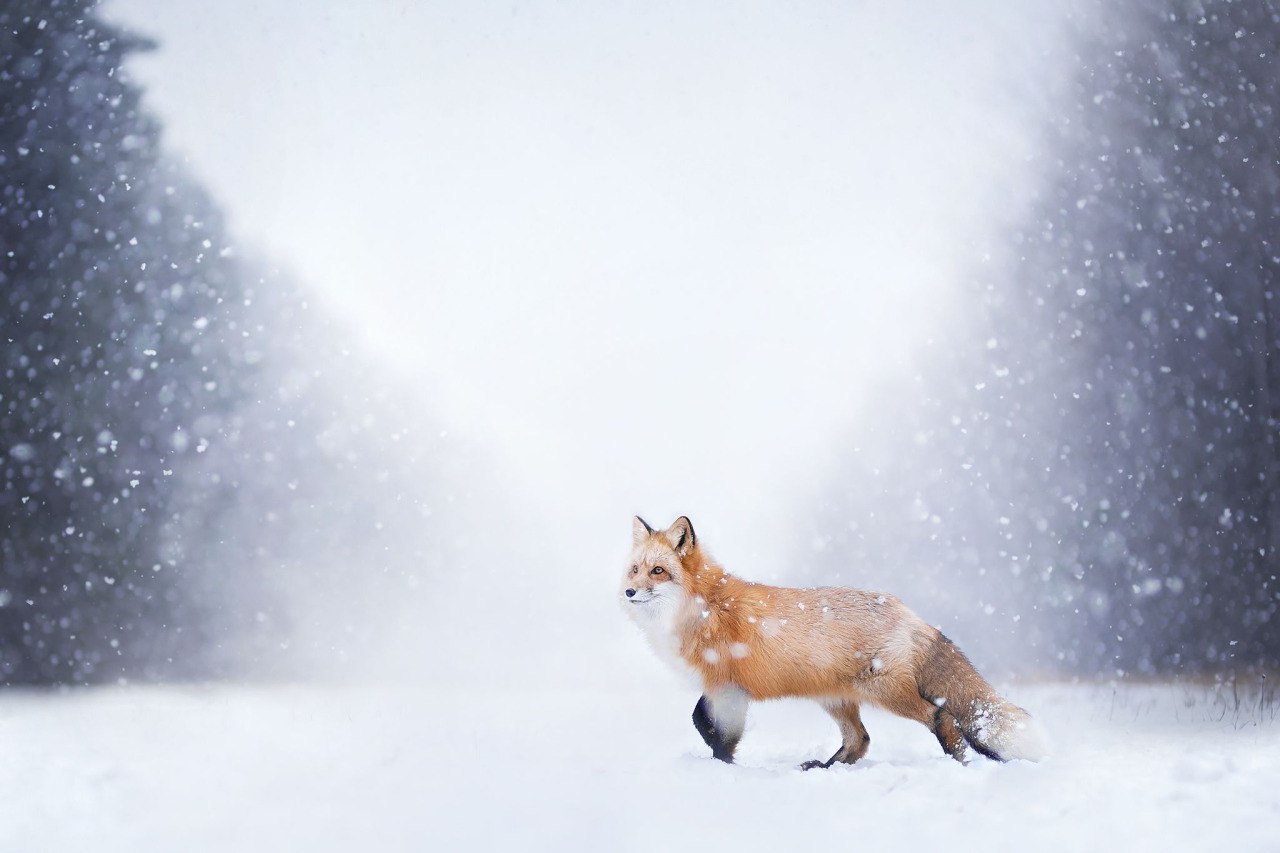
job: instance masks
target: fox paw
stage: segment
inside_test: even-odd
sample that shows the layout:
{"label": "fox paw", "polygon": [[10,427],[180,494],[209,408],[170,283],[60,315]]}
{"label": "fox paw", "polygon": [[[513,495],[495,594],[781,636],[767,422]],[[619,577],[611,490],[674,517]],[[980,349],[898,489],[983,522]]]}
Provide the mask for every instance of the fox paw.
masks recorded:
{"label": "fox paw", "polygon": [[816,769],[827,769],[835,762],[834,758],[824,761],[816,759],[806,761],[799,765],[799,770],[806,771]]}

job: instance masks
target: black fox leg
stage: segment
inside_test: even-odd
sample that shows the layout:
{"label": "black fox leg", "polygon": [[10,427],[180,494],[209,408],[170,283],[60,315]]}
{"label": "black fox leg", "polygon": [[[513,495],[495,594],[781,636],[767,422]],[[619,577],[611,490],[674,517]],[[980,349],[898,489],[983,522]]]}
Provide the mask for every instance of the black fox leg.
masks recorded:
{"label": "black fox leg", "polygon": [[745,693],[735,687],[701,696],[695,706],[692,717],[695,727],[703,739],[712,750],[714,758],[732,764],[735,750],[744,730],[747,705]]}
{"label": "black fox leg", "polygon": [[800,767],[804,770],[820,768],[828,768],[838,761],[844,763],[853,764],[865,755],[869,748],[870,738],[861,720],[858,704],[851,702],[823,702],[823,707],[838,723],[842,737],[842,746],[827,760],[812,760],[804,762]]}
{"label": "black fox leg", "polygon": [[721,732],[717,729],[710,717],[708,709],[709,703],[706,697],[702,695],[693,709],[692,719],[695,727],[706,744],[711,747],[714,758],[732,763],[735,744],[728,743]]}

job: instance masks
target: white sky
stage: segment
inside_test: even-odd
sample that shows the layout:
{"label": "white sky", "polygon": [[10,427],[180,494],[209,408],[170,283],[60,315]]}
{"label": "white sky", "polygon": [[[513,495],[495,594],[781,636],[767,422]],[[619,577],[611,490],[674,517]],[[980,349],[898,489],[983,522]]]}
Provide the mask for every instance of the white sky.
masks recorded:
{"label": "white sky", "polygon": [[854,442],[869,385],[901,369],[936,323],[959,274],[971,265],[988,216],[1008,199],[1010,171],[1027,150],[1025,135],[1001,106],[1003,80],[1026,73],[1045,26],[1028,5],[999,2],[623,3],[195,2],[108,0],[109,14],[160,40],[161,48],[130,66],[165,122],[169,148],[182,153],[226,208],[241,246],[292,269],[362,333],[453,428],[478,436],[518,483],[535,484],[547,512],[622,549],[632,511],[664,524],[682,512],[718,531],[717,551],[784,557],[779,539],[729,545],[794,510],[794,501],[820,483],[826,462]]}

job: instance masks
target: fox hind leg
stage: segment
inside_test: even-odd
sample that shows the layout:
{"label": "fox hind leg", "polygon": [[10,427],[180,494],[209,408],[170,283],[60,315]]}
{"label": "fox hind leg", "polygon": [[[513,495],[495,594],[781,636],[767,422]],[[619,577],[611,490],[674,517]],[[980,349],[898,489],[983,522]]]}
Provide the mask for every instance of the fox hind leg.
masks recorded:
{"label": "fox hind leg", "polygon": [[962,763],[967,763],[967,755],[966,740],[955,717],[942,707],[938,707],[931,727],[942,749],[952,758]]}
{"label": "fox hind leg", "polygon": [[747,709],[747,695],[739,688],[734,686],[706,692],[698,701],[692,715],[694,726],[712,751],[714,758],[732,764],[734,753],[744,731]]}
{"label": "fox hind leg", "polygon": [[823,707],[835,720],[839,726],[842,738],[842,746],[826,761],[812,760],[803,763],[800,769],[828,768],[837,762],[852,764],[865,756],[869,748],[870,740],[868,733],[860,718],[860,710],[857,703],[848,701],[822,702]]}
{"label": "fox hind leg", "polygon": [[967,762],[967,737],[948,703],[931,701],[914,684],[905,681],[894,684],[880,695],[880,703],[888,710],[902,717],[918,721],[929,728],[946,754],[963,764]]}

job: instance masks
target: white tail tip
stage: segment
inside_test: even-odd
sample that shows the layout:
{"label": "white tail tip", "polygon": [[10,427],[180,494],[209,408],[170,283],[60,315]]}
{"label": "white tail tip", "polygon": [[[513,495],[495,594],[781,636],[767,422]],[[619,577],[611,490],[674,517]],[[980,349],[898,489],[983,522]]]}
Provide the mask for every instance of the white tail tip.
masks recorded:
{"label": "white tail tip", "polygon": [[993,744],[997,753],[1004,759],[1020,759],[1035,762],[1041,761],[1050,754],[1050,745],[1047,735],[1039,722],[1028,715],[1019,714],[1006,722]]}

